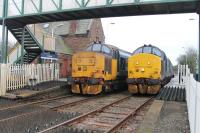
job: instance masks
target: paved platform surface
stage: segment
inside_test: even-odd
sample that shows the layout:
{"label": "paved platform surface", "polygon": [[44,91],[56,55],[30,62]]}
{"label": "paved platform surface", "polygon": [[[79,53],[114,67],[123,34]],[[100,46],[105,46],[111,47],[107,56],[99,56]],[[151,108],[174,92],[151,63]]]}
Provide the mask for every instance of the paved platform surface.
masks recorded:
{"label": "paved platform surface", "polygon": [[2,96],[2,98],[11,99],[15,100],[13,99],[23,98],[27,98],[35,96],[41,94],[50,92],[55,91],[67,85],[66,84],[64,81],[55,81],[57,82],[52,81],[50,82],[42,83],[35,86],[27,86],[23,88],[20,89],[7,92],[5,96]]}
{"label": "paved platform surface", "polygon": [[151,107],[145,116],[141,124],[137,130],[136,133],[190,133],[189,130],[188,120],[187,113],[187,107],[185,102],[179,102],[165,101],[155,100]]}
{"label": "paved platform surface", "polygon": [[162,111],[161,109],[160,115],[158,121],[157,121],[153,132],[156,133],[189,133],[189,129],[187,113],[187,106],[185,102],[174,102],[166,101],[163,106]]}
{"label": "paved platform surface", "polygon": [[156,125],[156,122],[159,116],[161,110],[164,103],[164,101],[159,100],[155,100],[151,106],[149,110],[145,116],[140,126],[136,132],[137,133],[153,133],[154,126]]}

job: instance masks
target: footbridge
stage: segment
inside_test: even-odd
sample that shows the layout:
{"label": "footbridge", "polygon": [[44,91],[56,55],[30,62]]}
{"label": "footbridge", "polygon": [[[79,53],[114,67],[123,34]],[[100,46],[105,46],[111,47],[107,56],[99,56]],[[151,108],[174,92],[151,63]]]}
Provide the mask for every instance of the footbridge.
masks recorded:
{"label": "footbridge", "polygon": [[10,30],[22,47],[21,54],[22,56],[15,63],[30,63],[44,50],[41,45],[27,27],[28,24],[33,24],[38,23],[58,21],[64,21],[71,20],[92,18],[109,17],[129,16],[142,15],[164,14],[185,13],[189,13],[200,12],[200,0],[0,0],[0,23],[3,27],[2,34],[3,35],[2,60],[1,62],[6,63],[7,61],[7,54],[8,30]]}
{"label": "footbridge", "polygon": [[5,18],[6,22],[9,27],[16,26],[23,26],[29,24],[47,22],[68,20],[77,19],[95,18],[100,17],[107,17],[137,15],[165,14],[174,13],[183,13],[198,12],[199,8],[199,4],[198,0],[1,0],[0,5],[0,22],[2,23]]}

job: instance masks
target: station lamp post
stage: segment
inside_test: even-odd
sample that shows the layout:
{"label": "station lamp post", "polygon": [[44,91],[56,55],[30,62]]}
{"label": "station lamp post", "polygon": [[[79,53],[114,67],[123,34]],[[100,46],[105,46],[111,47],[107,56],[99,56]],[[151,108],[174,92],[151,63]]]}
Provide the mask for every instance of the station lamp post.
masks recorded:
{"label": "station lamp post", "polygon": [[182,47],[184,51],[185,55],[185,65],[188,65],[187,56],[187,55],[185,47]]}

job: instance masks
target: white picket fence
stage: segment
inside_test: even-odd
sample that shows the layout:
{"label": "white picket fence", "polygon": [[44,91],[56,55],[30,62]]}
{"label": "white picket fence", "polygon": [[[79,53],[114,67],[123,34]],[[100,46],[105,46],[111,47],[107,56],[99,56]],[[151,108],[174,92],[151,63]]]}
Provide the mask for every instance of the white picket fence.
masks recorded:
{"label": "white picket fence", "polygon": [[183,65],[179,65],[178,68],[178,73],[176,83],[180,86],[184,86],[186,89],[186,97],[188,112],[188,116],[190,127],[190,129],[191,133],[200,133],[200,83],[195,80],[193,76],[194,75],[190,73],[190,68],[189,70],[188,66]]}
{"label": "white picket fence", "polygon": [[190,68],[189,70],[188,66],[183,65],[179,65],[178,68],[178,72],[179,73],[175,74],[175,78],[169,83],[169,86],[180,87],[185,87],[186,89],[186,99],[188,112],[188,116],[190,127],[190,129],[191,133],[200,133],[200,82],[198,82],[194,79],[193,74],[190,73]]}
{"label": "white picket fence", "polygon": [[188,112],[188,116],[189,120],[191,133],[200,133],[200,82],[198,82],[194,79],[193,74],[190,74],[188,70],[188,75],[186,77],[186,96]]}
{"label": "white picket fence", "polygon": [[186,77],[189,72],[190,74],[190,68],[189,70],[188,65],[178,65],[178,75],[177,73],[178,79],[178,83],[181,85],[185,85],[186,83],[186,78],[184,77]]}
{"label": "white picket fence", "polygon": [[14,64],[16,65],[10,64],[0,64],[0,96],[5,95],[6,92],[9,91],[19,89],[27,85],[29,85],[33,83],[33,82],[37,84],[37,83],[46,82],[44,81],[58,80],[59,78],[59,64],[55,63],[50,63],[52,64]]}

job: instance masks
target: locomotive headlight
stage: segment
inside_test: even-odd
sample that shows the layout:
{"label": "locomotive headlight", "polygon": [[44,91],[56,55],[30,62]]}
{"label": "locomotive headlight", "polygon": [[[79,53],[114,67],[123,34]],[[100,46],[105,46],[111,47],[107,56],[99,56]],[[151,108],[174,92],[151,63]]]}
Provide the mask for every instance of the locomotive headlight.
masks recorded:
{"label": "locomotive headlight", "polygon": [[144,72],[145,71],[144,68],[141,68],[141,72]]}
{"label": "locomotive headlight", "polygon": [[83,71],[87,71],[87,67],[85,65],[83,68]]}
{"label": "locomotive headlight", "polygon": [[140,63],[137,61],[134,63],[137,65]]}
{"label": "locomotive headlight", "polygon": [[151,64],[148,60],[147,64],[150,65]]}

